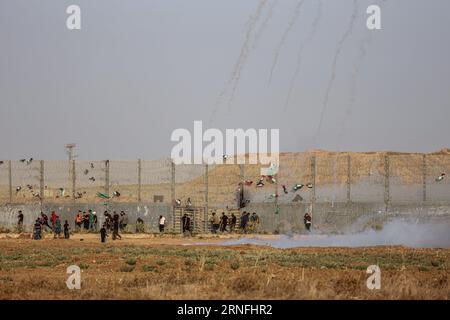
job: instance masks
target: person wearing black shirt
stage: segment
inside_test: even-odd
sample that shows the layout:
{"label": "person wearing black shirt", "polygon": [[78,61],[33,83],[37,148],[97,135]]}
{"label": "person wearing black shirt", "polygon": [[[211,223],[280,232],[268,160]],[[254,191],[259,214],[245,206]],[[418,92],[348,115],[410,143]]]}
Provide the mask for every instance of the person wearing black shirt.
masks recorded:
{"label": "person wearing black shirt", "polygon": [[237,222],[237,218],[234,214],[233,212],[231,215],[231,217],[230,232],[234,232],[235,227]]}
{"label": "person wearing black shirt", "polygon": [[305,213],[304,218],[304,224],[307,231],[312,231],[310,230],[312,222],[312,218],[310,214],[309,213]]}
{"label": "person wearing black shirt", "polygon": [[182,233],[190,232],[191,230],[190,226],[191,220],[186,213],[185,213],[181,219],[182,225]]}
{"label": "person wearing black shirt", "polygon": [[241,228],[244,233],[248,232],[247,231],[247,227],[249,220],[249,213],[245,212],[244,212],[242,217],[241,218]]}
{"label": "person wearing black shirt", "polygon": [[21,210],[19,210],[18,215],[18,231],[20,234],[23,230],[23,224],[24,216]]}
{"label": "person wearing black shirt", "polygon": [[46,226],[46,227],[51,230],[53,229],[49,226],[48,221],[48,216],[42,212],[41,211],[41,216],[40,221],[42,226]]}
{"label": "person wearing black shirt", "polygon": [[115,240],[117,238],[122,239],[119,233],[119,227],[120,223],[119,219],[119,215],[115,213],[113,219],[113,240]]}
{"label": "person wearing black shirt", "polygon": [[105,243],[106,242],[107,232],[105,225],[105,223],[100,230],[101,240],[102,243]]}
{"label": "person wearing black shirt", "polygon": [[228,222],[228,216],[223,212],[222,212],[220,228],[220,231],[223,232],[227,231],[226,226],[227,228]]}
{"label": "person wearing black shirt", "polygon": [[64,237],[65,239],[69,239],[70,237],[70,231],[69,224],[67,220],[65,220],[64,227]]}

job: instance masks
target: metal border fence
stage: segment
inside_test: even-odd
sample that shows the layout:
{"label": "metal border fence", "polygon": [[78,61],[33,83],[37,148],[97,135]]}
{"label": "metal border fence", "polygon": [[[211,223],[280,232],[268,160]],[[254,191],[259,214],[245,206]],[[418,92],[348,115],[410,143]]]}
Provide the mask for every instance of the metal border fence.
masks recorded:
{"label": "metal border fence", "polygon": [[[155,161],[140,160],[68,161],[53,161],[35,160],[30,163],[19,161],[2,161],[0,165],[0,204],[45,203],[72,203],[76,204],[97,203],[119,203],[154,202],[169,203],[175,207],[179,201],[185,203],[189,199],[194,207],[201,208],[206,212],[211,208],[238,208],[239,191],[243,194],[245,199],[254,203],[273,203],[274,205],[300,202],[304,204],[326,203],[365,202],[391,203],[450,202],[450,177],[439,178],[444,173],[450,174],[450,155],[430,154],[364,154],[364,158],[357,154],[336,154],[328,156],[305,153],[300,154],[281,154],[279,172],[270,181],[260,175],[261,166],[248,164],[198,165],[174,165],[170,159]],[[304,187],[297,192],[292,187],[299,184]],[[259,181],[263,181],[264,187],[257,187]]]}

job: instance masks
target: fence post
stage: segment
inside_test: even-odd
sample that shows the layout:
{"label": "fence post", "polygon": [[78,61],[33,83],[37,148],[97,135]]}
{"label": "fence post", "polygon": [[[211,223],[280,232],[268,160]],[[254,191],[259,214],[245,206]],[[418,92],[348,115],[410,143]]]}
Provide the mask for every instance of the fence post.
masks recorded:
{"label": "fence post", "polygon": [[45,184],[44,177],[44,160],[40,160],[40,201],[41,211],[42,211],[44,199],[44,182]]}
{"label": "fence post", "polygon": [[241,198],[240,200],[238,196],[238,200],[240,201],[236,201],[237,206],[239,211],[239,215],[242,216],[242,212],[241,203],[243,199],[244,201],[244,206],[246,205],[245,192],[245,164],[239,164],[240,173],[239,176],[239,185],[241,189],[242,200]]}
{"label": "fence post", "polygon": [[311,174],[312,182],[311,180],[312,185],[311,196],[310,202],[311,200],[311,215],[312,217],[315,209],[316,195],[316,156],[314,155],[312,155],[311,160]]}
{"label": "fence post", "polygon": [[204,211],[205,209],[204,220],[204,231],[206,234],[207,228],[208,219],[209,201],[209,179],[208,175],[209,173],[209,169],[208,164],[205,164],[205,173],[204,177],[205,191],[205,206]]}
{"label": "fence post", "polygon": [[13,201],[12,181],[12,162],[10,159],[8,162],[8,174],[9,192],[9,202],[12,203]]}
{"label": "fence post", "polygon": [[[110,191],[110,162],[109,160],[105,160],[105,187],[104,185],[105,190],[105,194],[109,197]],[[107,207],[109,203],[109,199],[105,199],[106,207]]]}
{"label": "fence post", "polygon": [[138,159],[138,196],[137,194],[139,204],[142,200],[141,196],[142,188],[142,160],[140,159]]}
{"label": "fence post", "polygon": [[390,169],[389,156],[390,155],[386,154],[384,159],[385,179],[385,190],[384,195],[385,209],[387,213],[387,211],[389,206],[390,198]]}
{"label": "fence post", "polygon": [[176,213],[175,206],[175,191],[176,193],[175,184],[175,164],[172,160],[170,161],[171,167],[171,200],[172,212],[172,216],[173,230],[175,231],[176,224],[176,220],[175,213]]}
{"label": "fence post", "polygon": [[[275,230],[279,231],[280,219],[281,221],[280,217],[281,211],[279,210],[278,203],[278,171],[273,177],[275,180],[275,185],[274,183],[275,191],[275,199],[274,204],[275,202],[274,214],[275,212],[274,216],[276,225],[275,226]],[[277,168],[279,171],[279,163],[277,164],[278,168]]]}
{"label": "fence post", "polygon": [[76,200],[76,164],[75,160],[72,160],[70,164],[71,165],[72,177],[72,197],[74,203]]}
{"label": "fence post", "polygon": [[347,156],[347,203],[350,203],[351,201],[351,157],[349,153]]}
{"label": "fence post", "polygon": [[423,178],[422,176],[423,182],[422,180],[423,196],[423,202],[426,202],[427,200],[426,183],[427,167],[426,162],[426,154],[423,154],[422,161],[422,170]]}

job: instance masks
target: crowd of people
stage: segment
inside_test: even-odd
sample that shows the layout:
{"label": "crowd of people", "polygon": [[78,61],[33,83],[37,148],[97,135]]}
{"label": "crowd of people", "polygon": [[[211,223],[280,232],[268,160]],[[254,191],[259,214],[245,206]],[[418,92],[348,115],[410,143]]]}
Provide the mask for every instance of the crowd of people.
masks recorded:
{"label": "crowd of people", "polygon": [[89,231],[96,231],[97,229],[97,225],[98,221],[97,217],[96,212],[92,210],[88,210],[88,212],[79,210],[75,218],[75,225],[76,231],[86,230]]}
{"label": "crowd of people", "polygon": [[[51,211],[50,219],[46,214],[41,212],[39,217],[35,221],[33,229],[33,239],[38,240],[42,239],[43,236],[42,231],[49,231],[54,234],[54,238],[61,238],[64,236],[65,240],[70,238],[70,227],[68,222],[66,219],[63,226],[60,218],[55,211]],[[18,220],[18,228],[21,233],[23,229],[23,221],[24,217],[22,211],[19,211]],[[52,223],[50,227],[49,221]]]}
{"label": "crowd of people", "polygon": [[[220,217],[214,212],[213,212],[210,219],[211,232],[215,234],[219,231],[223,233],[226,232],[232,233],[236,231],[237,227],[237,216],[232,212],[230,217],[223,211]],[[240,222],[239,227],[242,233],[255,233],[259,231],[260,219],[256,212],[251,213],[244,211],[240,218]]]}
{"label": "crowd of people", "polygon": [[[104,242],[110,233],[113,240],[122,239],[120,233],[127,230],[128,222],[128,215],[122,210],[119,214],[115,211],[111,214],[107,211],[103,212],[104,218],[100,230],[98,230],[98,220],[96,212],[92,210],[84,211],[79,210],[74,219],[75,227],[75,232],[100,232],[101,241]],[[232,233],[236,232],[247,233],[256,233],[260,232],[260,218],[256,212],[251,213],[244,210],[238,221],[238,217],[233,213],[229,216],[224,212],[220,215],[213,211],[209,220],[211,233],[216,234],[219,232],[224,233]],[[56,238],[70,239],[71,230],[69,222],[65,220],[63,225],[60,218],[54,210],[49,217],[42,211],[34,223],[33,232],[33,239],[38,240],[43,238],[43,231],[52,232],[55,239]],[[182,234],[192,234],[193,230],[193,222],[189,213],[184,213],[181,218]],[[135,228],[136,233],[141,233],[145,232],[145,225],[143,219],[139,217],[136,221]],[[312,217],[309,213],[305,213],[303,220],[306,231],[311,231]],[[160,214],[158,221],[159,233],[165,233],[166,217]],[[24,216],[21,210],[18,213],[18,220],[17,227],[19,232],[23,231]]]}
{"label": "crowd of people", "polygon": [[[63,226],[60,218],[55,211],[51,211],[50,219],[44,212],[40,212],[39,216],[35,221],[33,227],[33,239],[38,240],[42,239],[44,231],[53,233],[55,238],[61,238],[70,239],[71,230],[68,220],[65,220]],[[119,231],[124,232],[128,224],[128,215],[122,210],[119,215],[115,210],[112,215],[108,211],[104,211],[104,222],[100,230],[101,239],[103,243],[107,236],[107,232],[112,233],[112,240],[121,239]],[[96,212],[92,210],[88,210],[88,212],[79,210],[74,219],[75,231],[80,232],[98,232],[98,220]],[[18,222],[17,227],[20,234],[23,230],[24,215],[21,210],[18,213]],[[137,226],[141,222],[143,227],[143,220],[138,217]]]}

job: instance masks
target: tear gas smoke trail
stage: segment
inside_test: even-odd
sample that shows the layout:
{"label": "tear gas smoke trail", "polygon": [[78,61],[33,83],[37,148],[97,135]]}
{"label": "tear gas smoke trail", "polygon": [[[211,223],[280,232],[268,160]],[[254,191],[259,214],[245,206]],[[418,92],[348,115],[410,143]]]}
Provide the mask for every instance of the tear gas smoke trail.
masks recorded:
{"label": "tear gas smoke trail", "polygon": [[[242,56],[239,58],[241,58],[241,62],[239,64],[233,79],[234,81],[228,102],[228,110],[229,110],[234,99],[235,93],[237,89],[241,76],[242,71],[245,65],[245,63],[247,59],[250,52],[250,46],[249,48],[250,40],[250,36],[245,42],[243,49],[245,48],[245,50],[241,51]],[[263,1],[265,2],[258,8],[257,12],[253,21],[253,25],[250,30],[253,30],[259,20],[260,19],[263,8],[267,1]]]}
{"label": "tear gas smoke trail", "polygon": [[256,47],[257,43],[258,43],[260,38],[267,27],[271,18],[272,18],[274,10],[277,5],[279,1],[280,0],[274,0],[270,6],[268,10],[268,12],[263,22],[260,26],[256,33],[252,49],[253,51]]}
{"label": "tear gas smoke trail", "polygon": [[262,12],[268,0],[260,0],[257,7],[255,15],[251,16],[247,24],[248,26],[244,40],[244,42],[241,48],[240,53],[238,59],[235,64],[232,71],[231,76],[225,84],[222,90],[216,100],[213,111],[210,118],[210,126],[214,118],[214,117],[218,110],[223,98],[228,91],[230,86],[236,79],[239,75],[242,68],[247,58],[250,44],[253,32],[260,18]]}
{"label": "tear gas smoke trail", "polygon": [[345,129],[346,121],[351,114],[355,102],[356,96],[356,87],[358,78],[361,70],[362,64],[367,54],[368,47],[369,47],[372,41],[373,37],[372,35],[373,33],[369,31],[368,36],[364,38],[361,42],[358,55],[356,60],[354,64],[352,73],[351,80],[350,94],[347,107],[345,111],[344,118],[341,123],[340,127],[340,131],[338,134],[337,143],[338,141],[337,151],[339,152],[342,139]]}
{"label": "tear gas smoke trail", "polygon": [[340,131],[337,136],[336,155],[334,166],[334,179],[335,193],[336,195],[337,181],[337,170],[338,156],[341,151],[342,138],[344,134],[346,122],[347,118],[350,116],[352,109],[354,105],[356,93],[356,87],[357,81],[363,61],[367,54],[367,49],[370,44],[372,40],[372,32],[369,32],[368,36],[364,38],[361,42],[359,50],[358,55],[353,65],[353,69],[350,82],[351,83],[350,94],[348,104],[343,118],[340,125]]}
{"label": "tear gas smoke trail", "polygon": [[336,76],[336,71],[337,63],[339,59],[341,52],[343,48],[343,45],[347,39],[352,33],[357,15],[358,9],[357,0],[353,0],[353,10],[348,27],[336,46],[336,49],[333,60],[331,76],[328,82],[320,116],[318,128],[313,140],[314,140],[313,145],[315,146],[317,142],[317,139],[320,134],[322,126],[324,116],[329,102],[329,98]]}
{"label": "tear gas smoke trail", "polygon": [[269,79],[268,83],[270,85],[275,67],[276,67],[281,50],[290,32],[297,20],[300,14],[301,7],[302,7],[305,1],[306,0],[301,0],[297,2],[294,13],[289,22],[280,40],[276,49],[273,62],[271,67]]}
{"label": "tear gas smoke trail", "polygon": [[305,46],[310,43],[314,37],[316,33],[318,24],[322,16],[322,9],[323,5],[322,0],[318,0],[318,9],[317,14],[312,24],[312,28],[310,33],[308,37],[304,41],[300,43],[300,45],[297,56],[297,62],[295,71],[291,80],[289,89],[284,108],[284,111],[286,111],[288,107],[292,92],[294,86],[299,73],[302,61],[302,57]]}
{"label": "tear gas smoke trail", "polygon": [[[356,97],[356,89],[357,81],[363,61],[367,55],[367,51],[373,39],[373,32],[369,31],[368,34],[361,42],[358,55],[356,60],[353,66],[353,70],[351,80],[350,94],[348,103],[347,107],[345,111],[344,118],[341,123],[340,127],[341,129],[339,133],[338,132],[338,137],[337,142],[339,147],[341,144],[342,138],[344,134],[346,121],[352,112]],[[386,3],[386,0],[383,0],[384,4]],[[338,146],[337,149],[339,151]]]}
{"label": "tear gas smoke trail", "polygon": [[354,64],[350,82],[351,82],[350,90],[350,94],[348,104],[344,114],[344,117],[341,122],[340,127],[340,131],[337,137],[337,144],[336,149],[338,155],[341,150],[342,139],[344,134],[346,125],[346,121],[350,116],[352,112],[356,97],[356,90],[357,80],[359,76],[362,64],[367,54],[368,49],[373,39],[373,32],[369,31],[367,36],[361,41],[359,49],[358,55]]}

